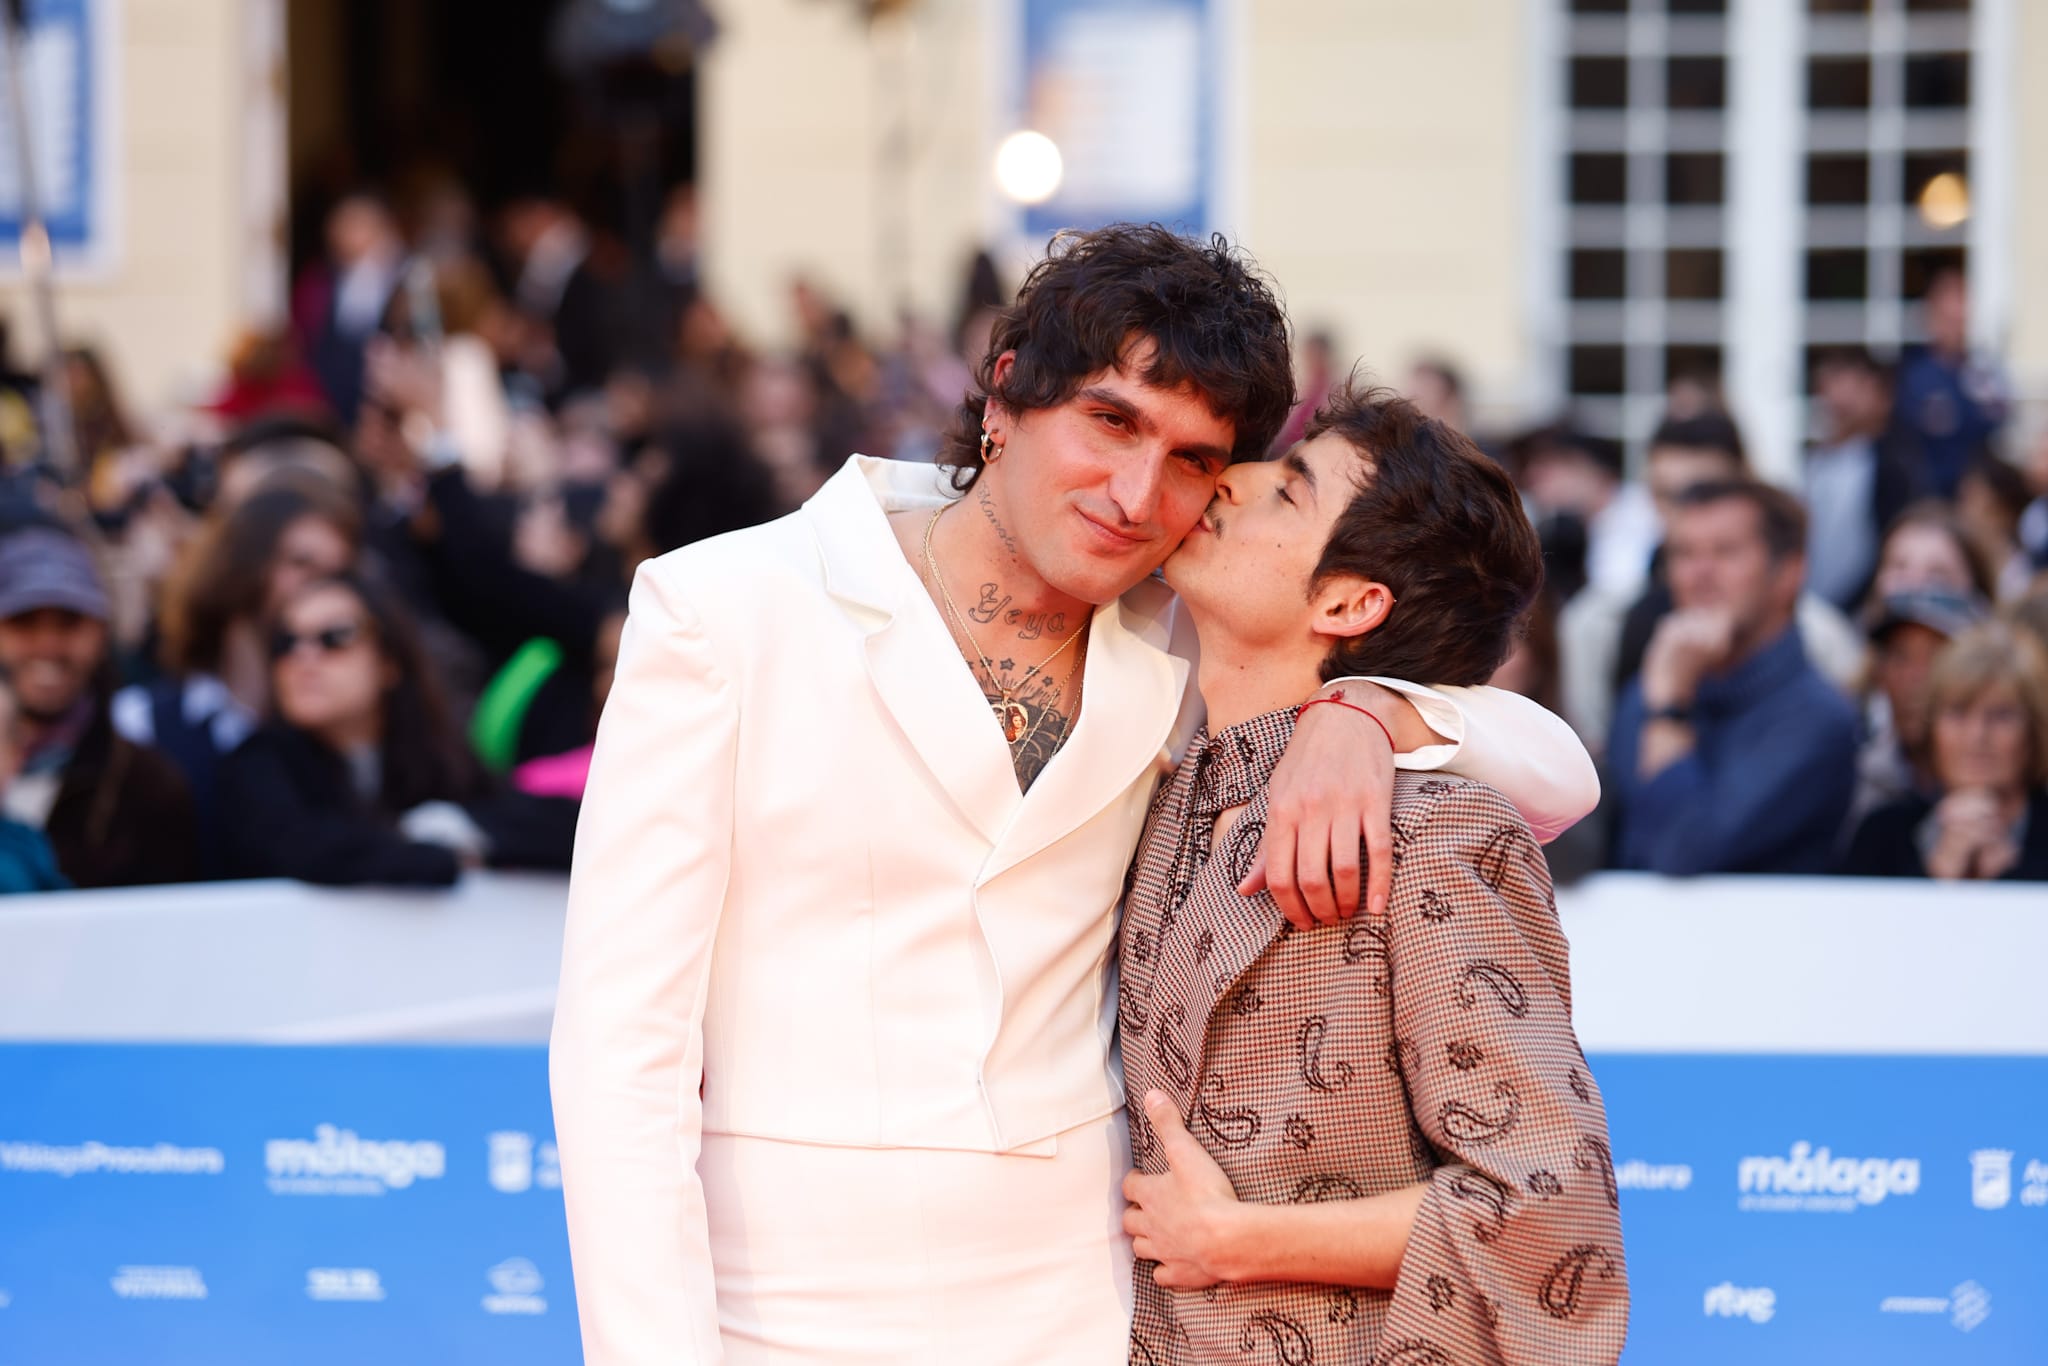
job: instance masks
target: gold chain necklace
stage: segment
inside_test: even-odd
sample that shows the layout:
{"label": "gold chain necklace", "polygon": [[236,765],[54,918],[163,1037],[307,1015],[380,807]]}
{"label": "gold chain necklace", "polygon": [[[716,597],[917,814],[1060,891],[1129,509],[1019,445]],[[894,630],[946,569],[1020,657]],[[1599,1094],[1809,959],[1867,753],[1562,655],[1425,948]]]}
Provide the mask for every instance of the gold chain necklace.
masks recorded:
{"label": "gold chain necklace", "polygon": [[946,509],[942,507],[934,512],[925,529],[922,546],[924,564],[955,624],[977,654],[989,681],[998,690],[999,698],[989,704],[1008,744],[1015,745],[1026,739],[1033,728],[1028,711],[1015,697],[1031,680],[1088,631],[1086,623],[1045,658],[1025,672],[1014,686],[1005,686],[992,661],[983,650],[951,596],[936,563],[932,548],[932,540],[938,519]]}

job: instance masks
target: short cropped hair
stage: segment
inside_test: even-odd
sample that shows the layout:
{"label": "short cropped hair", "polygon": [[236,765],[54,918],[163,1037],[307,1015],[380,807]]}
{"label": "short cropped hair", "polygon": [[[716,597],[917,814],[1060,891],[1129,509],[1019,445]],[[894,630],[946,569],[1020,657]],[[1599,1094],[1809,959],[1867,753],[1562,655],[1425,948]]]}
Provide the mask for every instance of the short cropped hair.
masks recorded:
{"label": "short cropped hair", "polygon": [[1805,551],[1808,521],[1806,511],[1797,498],[1781,489],[1754,479],[1711,481],[1689,487],[1675,496],[1675,508],[1685,509],[1733,501],[1747,502],[1757,514],[1760,533],[1772,563],[1778,563]]}
{"label": "short cropped hair", "polygon": [[1747,458],[1740,430],[1730,416],[1720,412],[1705,412],[1689,417],[1664,419],[1654,430],[1649,443],[1650,450],[1666,447],[1716,451],[1727,456],[1739,467],[1747,469]]}
{"label": "short cropped hair", "polygon": [[1322,678],[1378,675],[1444,685],[1485,684],[1511,652],[1531,603],[1544,582],[1541,547],[1511,477],[1467,437],[1442,421],[1426,418],[1414,404],[1386,388],[1365,388],[1354,382],[1334,392],[1306,427],[1307,439],[1335,433],[1373,466],[1336,522],[1314,573],[1313,586],[1348,573],[1387,585],[1396,603],[1378,629],[1336,643],[1322,664]]}
{"label": "short cropped hair", "polygon": [[[1047,409],[1067,401],[1089,375],[1123,364],[1138,344],[1149,341],[1153,351],[1140,376],[1146,383],[1170,388],[1188,384],[1201,393],[1214,413],[1234,423],[1232,461],[1262,459],[1296,401],[1287,318],[1268,281],[1220,234],[1202,243],[1154,225],[1115,224],[1092,231],[1061,233],[992,326],[989,345],[941,455],[959,489],[970,489],[982,469],[981,426],[991,395],[1018,412]],[[1001,386],[992,383],[996,359],[1014,350],[1016,360]]]}

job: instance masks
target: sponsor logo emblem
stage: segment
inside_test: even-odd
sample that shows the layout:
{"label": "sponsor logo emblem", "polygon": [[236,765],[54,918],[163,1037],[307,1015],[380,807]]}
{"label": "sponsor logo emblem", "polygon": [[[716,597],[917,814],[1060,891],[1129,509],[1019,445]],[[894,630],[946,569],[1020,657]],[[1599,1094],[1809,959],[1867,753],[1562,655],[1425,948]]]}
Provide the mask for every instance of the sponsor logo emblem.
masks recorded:
{"label": "sponsor logo emblem", "polygon": [[211,1147],[185,1148],[163,1142],[148,1146],[115,1146],[94,1140],[74,1145],[54,1145],[35,1142],[0,1142],[0,1170],[44,1173],[67,1177],[89,1173],[148,1175],[220,1175],[225,1169],[222,1151]]}
{"label": "sponsor logo emblem", "polygon": [[482,1307],[491,1314],[537,1315],[546,1312],[546,1302],[540,1293],[543,1287],[543,1279],[537,1267],[529,1259],[513,1256],[486,1271],[486,1277],[494,1292],[482,1298]]}
{"label": "sponsor logo emblem", "polygon": [[2012,1192],[2012,1150],[1980,1149],[1970,1153],[1972,1168],[1972,1204],[1979,1209],[1992,1210],[2003,1208],[2009,1203]]}
{"label": "sponsor logo emblem", "polygon": [[1804,1140],[1794,1143],[1787,1156],[1744,1156],[1738,1164],[1739,1208],[1746,1211],[1851,1212],[1860,1207],[1874,1206],[1894,1195],[1912,1195],[1920,1185],[1919,1159],[1835,1157],[1827,1146],[1816,1149]]}
{"label": "sponsor logo emblem", "polygon": [[519,1131],[497,1131],[488,1135],[488,1176],[493,1189],[510,1194],[520,1193],[537,1186],[542,1189],[559,1189],[561,1184],[557,1144],[552,1141],[537,1142],[532,1134]]}
{"label": "sponsor logo emblem", "polygon": [[157,1299],[202,1300],[207,1298],[208,1291],[200,1271],[192,1266],[121,1266],[109,1281],[115,1294],[123,1299]]}
{"label": "sponsor logo emblem", "polygon": [[271,1139],[264,1146],[269,1189],[274,1193],[301,1195],[378,1195],[412,1186],[416,1180],[439,1179],[445,1174],[445,1149],[439,1142],[363,1139],[351,1130],[325,1124],[316,1126],[314,1139]]}
{"label": "sponsor logo emblem", "polygon": [[1879,1305],[1879,1313],[1947,1315],[1957,1331],[1971,1332],[1987,1320],[1991,1312],[1991,1296],[1985,1288],[1973,1281],[1966,1281],[1956,1286],[1947,1296],[1887,1296]]}
{"label": "sponsor logo emblem", "polygon": [[309,1268],[304,1292],[310,1299],[326,1302],[376,1302],[386,1299],[379,1272],[369,1268]]}
{"label": "sponsor logo emblem", "polygon": [[1754,1323],[1761,1324],[1769,1321],[1775,1314],[1775,1291],[1768,1287],[1739,1287],[1726,1281],[1708,1289],[1704,1294],[1703,1309],[1704,1315],[1728,1318],[1745,1318]]}
{"label": "sponsor logo emblem", "polygon": [[1629,1190],[1682,1191],[1689,1188],[1693,1180],[1693,1168],[1686,1164],[1653,1164],[1638,1160],[1630,1160],[1617,1165],[1615,1169],[1615,1184],[1618,1189]]}

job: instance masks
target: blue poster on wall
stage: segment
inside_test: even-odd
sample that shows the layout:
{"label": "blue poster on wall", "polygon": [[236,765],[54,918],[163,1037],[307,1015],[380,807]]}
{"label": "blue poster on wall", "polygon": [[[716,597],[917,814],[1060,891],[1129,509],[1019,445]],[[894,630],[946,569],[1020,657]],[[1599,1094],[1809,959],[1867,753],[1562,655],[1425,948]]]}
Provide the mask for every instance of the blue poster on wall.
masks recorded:
{"label": "blue poster on wall", "polygon": [[1220,127],[1225,102],[1219,15],[1209,0],[1021,0],[1023,71],[1016,125],[1045,134],[1059,150],[1063,174],[1051,198],[1021,210],[1021,231],[1038,242],[1061,228],[1088,228],[1114,221],[1157,221],[1191,233],[1219,228]]}
{"label": "blue poster on wall", "polygon": [[23,219],[24,183],[11,82],[16,69],[24,73],[29,145],[37,195],[58,260],[102,263],[111,246],[108,202],[112,111],[112,0],[30,0],[26,7],[29,25],[23,49],[0,67],[0,267],[14,269]]}

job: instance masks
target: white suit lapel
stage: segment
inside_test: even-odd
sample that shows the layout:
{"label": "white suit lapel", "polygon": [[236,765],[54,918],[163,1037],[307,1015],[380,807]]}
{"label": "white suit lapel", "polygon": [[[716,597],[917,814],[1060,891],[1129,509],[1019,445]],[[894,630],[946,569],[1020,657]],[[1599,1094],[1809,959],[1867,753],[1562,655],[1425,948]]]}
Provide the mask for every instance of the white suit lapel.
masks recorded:
{"label": "white suit lapel", "polygon": [[827,589],[848,608],[865,635],[863,653],[868,676],[889,715],[963,818],[993,845],[1022,800],[1008,754],[983,695],[915,575],[906,564],[886,518],[885,508],[938,508],[954,498],[937,468],[854,456],[805,506],[824,562]]}
{"label": "white suit lapel", "polygon": [[1040,852],[1099,814],[1134,782],[1159,763],[1169,743],[1188,680],[1188,663],[1166,652],[1167,631],[1162,619],[1168,590],[1148,581],[1116,601],[1097,608],[1091,628],[1081,710],[1070,736],[1033,785],[994,850],[982,877],[986,881]]}

